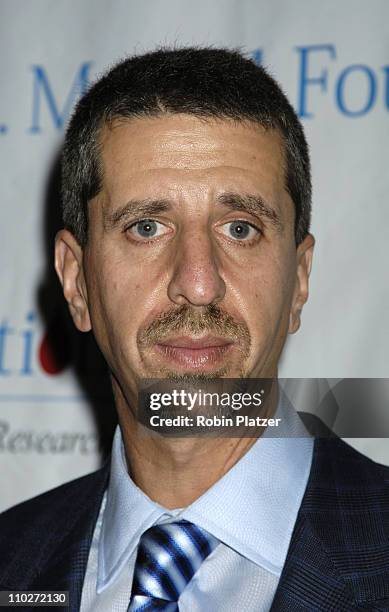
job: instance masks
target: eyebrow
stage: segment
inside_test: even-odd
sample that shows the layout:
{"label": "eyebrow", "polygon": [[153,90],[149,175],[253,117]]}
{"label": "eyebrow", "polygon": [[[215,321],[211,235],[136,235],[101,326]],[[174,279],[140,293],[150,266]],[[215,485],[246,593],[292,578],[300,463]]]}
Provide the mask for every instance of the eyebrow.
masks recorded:
{"label": "eyebrow", "polygon": [[[269,206],[261,196],[256,194],[241,194],[233,192],[228,192],[219,195],[216,199],[216,203],[234,210],[250,213],[257,217],[266,219],[279,231],[283,231],[283,225],[278,214],[273,208]],[[146,198],[141,200],[131,200],[118,209],[110,213],[104,212],[103,214],[105,231],[110,231],[116,228],[128,218],[141,217],[151,217],[172,208],[172,201],[161,199],[150,199]]]}
{"label": "eyebrow", "polygon": [[146,217],[155,215],[165,211],[171,208],[171,203],[167,200],[162,200],[145,199],[141,200],[131,200],[117,210],[111,213],[103,213],[104,221],[104,227],[107,232],[114,229],[129,217]]}
{"label": "eyebrow", "polygon": [[255,194],[242,194],[231,192],[230,192],[219,195],[217,199],[217,202],[233,210],[247,212],[261,218],[263,217],[266,219],[279,231],[283,231],[283,224],[278,213],[269,205],[265,201],[260,195]]}

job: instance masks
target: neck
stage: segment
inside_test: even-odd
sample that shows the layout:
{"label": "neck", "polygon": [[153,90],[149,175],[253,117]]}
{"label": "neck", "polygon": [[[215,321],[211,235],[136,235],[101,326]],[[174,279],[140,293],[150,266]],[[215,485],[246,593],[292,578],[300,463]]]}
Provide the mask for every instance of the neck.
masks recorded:
{"label": "neck", "polygon": [[[186,507],[202,495],[238,462],[256,441],[257,437],[228,438],[224,437],[193,437],[171,438],[151,432],[137,422],[122,393],[115,380],[113,384],[115,398],[126,455],[128,471],[136,485],[151,499],[162,506],[170,509]],[[275,412],[278,398],[277,385],[274,385],[264,416],[272,416]]]}

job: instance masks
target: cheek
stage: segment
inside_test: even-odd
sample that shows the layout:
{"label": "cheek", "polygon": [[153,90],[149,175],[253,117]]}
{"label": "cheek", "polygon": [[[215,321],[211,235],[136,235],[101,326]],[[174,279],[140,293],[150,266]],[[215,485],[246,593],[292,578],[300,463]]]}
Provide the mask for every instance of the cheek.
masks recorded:
{"label": "cheek", "polygon": [[113,345],[113,340],[121,346],[135,343],[137,330],[149,312],[154,309],[160,295],[161,278],[154,278],[149,269],[145,271],[143,267],[131,264],[127,260],[116,258],[113,262],[108,256],[101,259],[101,265],[97,267],[91,277],[90,287],[88,291],[92,321],[96,334],[105,335],[105,344],[109,343]]}
{"label": "cheek", "polygon": [[252,274],[246,295],[245,305],[241,304],[246,312],[246,318],[253,340],[258,339],[271,338],[288,319],[294,284],[293,266],[281,263],[278,259],[268,260],[266,264]]}

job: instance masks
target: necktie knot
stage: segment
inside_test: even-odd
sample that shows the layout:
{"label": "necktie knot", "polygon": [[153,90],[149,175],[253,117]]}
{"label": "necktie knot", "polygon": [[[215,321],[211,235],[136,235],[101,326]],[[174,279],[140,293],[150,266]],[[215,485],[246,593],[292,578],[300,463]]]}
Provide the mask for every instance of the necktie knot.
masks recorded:
{"label": "necktie knot", "polygon": [[134,612],[150,610],[163,610],[170,612],[178,610],[177,603],[179,596],[197,571],[202,563],[220,542],[210,534],[192,523],[182,520],[176,522],[154,526],[147,530],[142,536],[139,544],[132,589],[132,595],[128,612]]}

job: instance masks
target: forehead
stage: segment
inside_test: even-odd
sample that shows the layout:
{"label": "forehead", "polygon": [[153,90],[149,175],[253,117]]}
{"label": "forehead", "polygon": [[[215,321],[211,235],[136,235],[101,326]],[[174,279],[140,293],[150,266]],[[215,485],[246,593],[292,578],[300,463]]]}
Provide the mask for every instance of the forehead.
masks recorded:
{"label": "forehead", "polygon": [[103,179],[103,191],[112,205],[128,197],[169,197],[191,192],[245,191],[250,192],[260,191],[264,198],[270,200],[279,199],[285,191],[284,147],[281,135],[275,130],[267,130],[252,122],[240,122],[229,120],[202,119],[191,115],[169,114],[150,118],[121,119],[103,127],[100,138]]}

